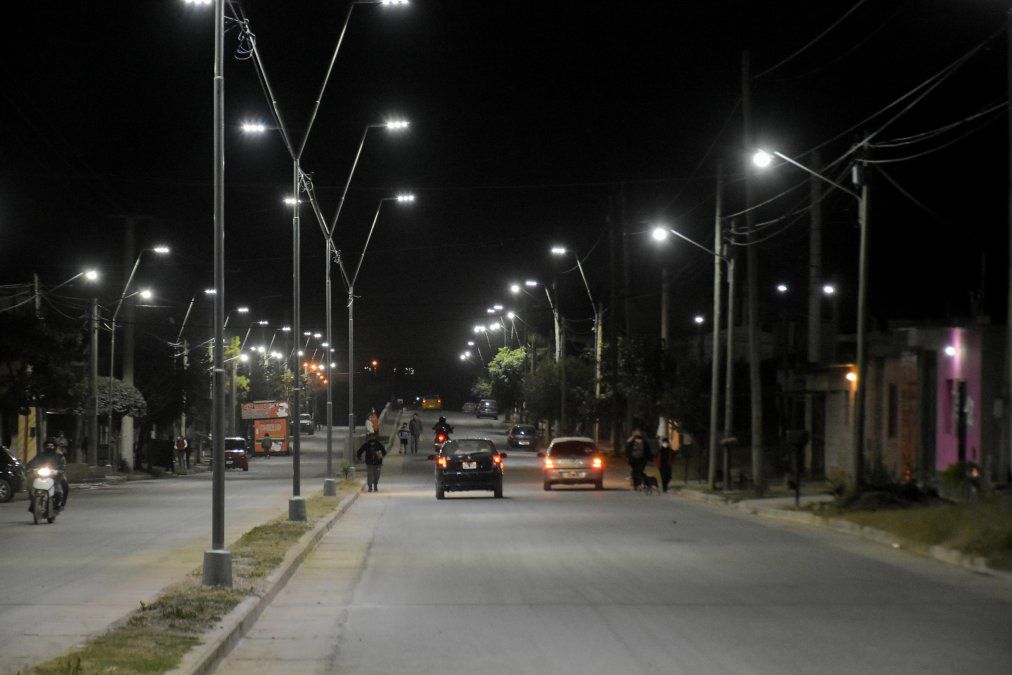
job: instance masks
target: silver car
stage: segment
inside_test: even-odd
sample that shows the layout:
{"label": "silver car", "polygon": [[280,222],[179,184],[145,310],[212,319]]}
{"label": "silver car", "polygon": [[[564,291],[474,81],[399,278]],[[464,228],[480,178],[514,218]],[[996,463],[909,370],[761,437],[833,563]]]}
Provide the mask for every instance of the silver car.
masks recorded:
{"label": "silver car", "polygon": [[601,452],[596,447],[593,440],[587,437],[559,437],[554,439],[544,453],[539,452],[538,456],[544,458],[543,474],[544,490],[548,491],[556,484],[593,484],[596,490],[603,490],[604,470],[604,459]]}

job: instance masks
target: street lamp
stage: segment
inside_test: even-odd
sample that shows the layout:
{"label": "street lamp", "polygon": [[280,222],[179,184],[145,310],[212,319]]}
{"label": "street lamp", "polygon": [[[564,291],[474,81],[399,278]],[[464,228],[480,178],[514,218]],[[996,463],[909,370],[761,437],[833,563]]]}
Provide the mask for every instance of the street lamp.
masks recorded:
{"label": "street lamp", "polygon": [[832,284],[824,284],[822,288],[823,294],[827,296],[833,296],[836,292],[836,287]]}
{"label": "street lamp", "polygon": [[[349,454],[353,446],[354,427],[355,423],[354,410],[354,304],[355,300],[354,287],[361,270],[368,247],[370,243],[383,206],[385,202],[392,201],[402,204],[414,202],[415,196],[410,193],[400,193],[392,197],[388,197],[379,200],[367,237],[354,272],[347,281],[348,290],[347,299],[348,323],[348,359],[349,363],[348,372],[348,415],[347,450]],[[331,343],[329,287],[329,275],[328,277],[327,328],[327,342]],[[332,389],[329,382],[327,387],[328,407],[328,417],[332,406]],[[330,447],[330,426],[328,421],[328,448]],[[406,128],[408,123],[404,122],[401,128]],[[328,449],[328,466],[330,461],[330,453]],[[364,145],[365,134],[361,140]],[[330,267],[328,263],[328,276]],[[350,185],[351,174],[348,182]],[[388,129],[392,123],[388,123]]]}
{"label": "street lamp", "polygon": [[[595,400],[599,400],[601,392],[601,365],[602,345],[601,322],[601,310],[595,302],[593,297],[579,257],[574,251],[573,256],[592,307],[594,319],[594,342],[595,364]],[[551,253],[556,256],[564,256],[569,252],[564,246],[552,246]],[[599,444],[599,437],[600,425],[599,418],[595,413],[594,432],[595,445]],[[562,359],[564,364],[564,353]],[[562,414],[564,419],[564,408]]]}
{"label": "street lamp", "polygon": [[262,134],[266,132],[268,128],[266,124],[259,122],[243,122],[241,125],[242,132],[248,134]]}
{"label": "street lamp", "polygon": [[781,294],[787,293],[789,289],[788,285],[785,283],[778,283],[776,287],[776,291]]}
{"label": "street lamp", "polygon": [[[725,381],[725,437],[730,435],[733,376],[733,310],[734,261],[722,252],[726,248],[721,236],[722,226],[721,196],[722,182],[718,177],[718,188],[717,211],[715,221],[715,249],[711,249],[672,228],[660,225],[653,228],[651,237],[658,242],[664,242],[671,234],[713,256],[714,266],[712,343],[712,351],[709,424],[708,471],[708,487],[713,490],[716,480],[720,373],[720,328],[722,315],[721,262],[727,265],[728,303],[729,307],[727,323],[727,377]],[[706,321],[702,315],[695,315],[694,324],[701,326]]]}
{"label": "street lamp", "polygon": [[[159,245],[151,248],[142,249],[138,254],[116,306],[110,324],[110,353],[107,419],[109,455],[110,463],[114,471],[118,468],[119,453],[113,451],[113,433],[112,418],[113,396],[113,385],[115,358],[116,321],[124,300],[135,295],[139,295],[144,299],[151,299],[151,289],[144,289],[132,294],[129,291],[140,263],[145,253],[150,251],[159,255],[166,255],[169,251],[167,246]],[[132,380],[132,363],[128,364],[124,363]],[[132,448],[132,424],[130,430],[130,442]]]}
{"label": "street lamp", "polygon": [[[759,149],[753,156],[753,163],[760,168],[769,167],[775,156],[849,195],[857,201],[858,207],[859,241],[859,257],[857,311],[855,412],[852,445],[852,462],[853,484],[856,491],[863,483],[865,415],[867,360],[867,296],[868,274],[868,211],[869,189],[867,181],[863,180],[861,163],[854,167],[853,182],[861,191],[856,191],[804,165],[779,151],[767,151]],[[825,294],[831,295],[835,290]]]}

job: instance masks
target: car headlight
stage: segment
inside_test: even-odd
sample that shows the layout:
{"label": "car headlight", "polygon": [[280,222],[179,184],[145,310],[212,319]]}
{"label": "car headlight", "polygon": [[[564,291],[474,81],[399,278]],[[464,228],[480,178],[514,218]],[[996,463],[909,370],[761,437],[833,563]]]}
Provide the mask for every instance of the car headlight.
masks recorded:
{"label": "car headlight", "polygon": [[51,476],[53,472],[49,467],[42,467],[37,470],[37,473],[40,477],[47,478]]}

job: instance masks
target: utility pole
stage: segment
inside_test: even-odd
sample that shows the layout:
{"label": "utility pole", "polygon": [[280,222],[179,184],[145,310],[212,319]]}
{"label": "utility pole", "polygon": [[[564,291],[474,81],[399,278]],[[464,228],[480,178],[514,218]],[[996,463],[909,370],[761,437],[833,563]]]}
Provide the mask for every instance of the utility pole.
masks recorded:
{"label": "utility pole", "polygon": [[736,319],[735,314],[735,279],[736,275],[735,260],[728,247],[726,254],[728,258],[728,293],[726,331],[725,399],[724,418],[724,438],[725,442],[723,468],[723,487],[726,492],[730,483],[729,462],[727,440],[733,437],[734,411],[734,336]]}
{"label": "utility pole", "polygon": [[609,221],[608,225],[609,245],[610,304],[611,310],[609,314],[609,368],[612,384],[610,426],[610,439],[612,452],[617,453],[619,449],[619,439],[618,430],[619,408],[616,387],[618,376],[618,349],[617,318],[619,301],[617,221],[613,197],[609,202]]}
{"label": "utility pole", "polygon": [[90,369],[89,378],[91,411],[90,409],[88,433],[90,440],[87,450],[87,464],[93,467],[97,466],[97,452],[99,428],[98,423],[99,408],[98,399],[98,359],[99,337],[99,307],[97,298],[93,298],[91,303],[90,326]]}
{"label": "utility pole", "polygon": [[[751,173],[751,169],[746,162],[745,171],[745,189],[746,227],[750,244],[747,248],[747,276],[748,336],[751,412],[751,458],[753,487],[758,496],[765,492],[763,452],[763,436],[761,362],[758,309],[758,254],[752,230],[754,220]],[[743,138],[746,151],[742,156],[748,156],[753,148],[751,108],[750,54],[746,50],[742,55],[742,88]]]}
{"label": "utility pole", "polygon": [[670,298],[670,274],[666,265],[662,270],[661,299],[660,333],[661,347],[663,352],[667,354],[669,343],[669,326],[670,308],[669,304]]}
{"label": "utility pole", "polygon": [[[869,189],[865,166],[859,161],[854,170],[855,182],[860,186],[859,213],[860,242],[859,247],[859,271],[856,349],[857,375],[855,394],[854,432],[852,450],[853,483],[855,492],[859,492],[863,484],[865,420],[865,405],[867,389],[867,328],[868,310],[867,306],[868,266],[868,215]],[[864,156],[864,147],[860,155]]]}
{"label": "utility pole", "polygon": [[[1008,98],[1009,161],[1009,190],[1008,194],[1009,242],[1009,268],[1007,306],[1006,349],[1006,378],[1004,415],[1006,427],[1005,439],[1007,456],[1003,464],[1006,472],[1012,464],[1012,98]],[[1007,59],[1008,94],[1012,97],[1012,10],[1007,14],[1008,30]]]}
{"label": "utility pole", "polygon": [[[558,435],[566,435],[566,372],[565,335],[565,318],[560,318],[561,328],[561,340],[563,348],[559,362],[560,370],[560,382],[561,400],[560,417]],[[558,305],[559,297],[556,293],[556,302]]]}
{"label": "utility pole", "polygon": [[293,357],[295,361],[293,391],[293,401],[290,411],[290,419],[293,423],[292,428],[293,447],[292,451],[293,465],[293,481],[292,496],[289,502],[289,521],[307,521],[306,500],[301,495],[300,450],[301,388],[302,390],[301,359],[299,352],[301,287],[300,282],[300,221],[299,190],[301,174],[299,159],[294,159],[293,164],[293,217],[292,221],[293,261],[293,315],[292,334],[294,350]]}
{"label": "utility pole", "polygon": [[212,405],[212,549],[204,551],[202,583],[207,586],[232,586],[232,558],[225,546],[224,416],[225,373],[224,368],[224,237],[225,233],[224,212],[224,34],[224,0],[214,0],[214,72],[213,79],[214,209],[214,237],[213,242],[215,295],[214,300],[213,386]]}
{"label": "utility pole", "polygon": [[[821,341],[822,325],[821,310],[823,297],[822,284],[822,179],[812,175],[810,183],[810,204],[809,263],[808,296],[807,360],[809,367],[821,362]],[[806,381],[805,406],[805,425],[809,432],[809,438],[806,448],[806,465],[810,468],[814,467],[812,439],[814,435],[814,398]],[[812,156],[812,170],[820,174],[822,170],[819,152],[815,151]]]}
{"label": "utility pole", "polygon": [[601,369],[602,345],[602,323],[603,305],[598,304],[595,313],[595,400],[594,444],[596,448],[600,446],[600,420],[599,405],[601,394],[601,378],[602,374]]}
{"label": "utility pole", "polygon": [[[325,315],[327,347],[325,354],[325,359],[327,376],[326,387],[326,408],[325,415],[327,428],[326,445],[326,475],[324,480],[323,491],[324,496],[336,496],[336,483],[333,472],[333,388],[334,370],[331,366],[333,345],[332,322],[332,307],[331,260],[333,252],[333,242],[329,235],[326,240],[325,273]],[[346,461],[350,461],[352,449],[349,443],[344,454]]]}
{"label": "utility pole", "polygon": [[[629,348],[629,343],[632,337],[632,315],[630,299],[630,272],[631,268],[628,241],[629,236],[628,231],[626,193],[626,187],[624,181],[621,186],[620,201],[620,212],[622,232],[621,237],[622,263],[622,295],[623,296],[626,350]],[[627,400],[625,414],[625,430],[627,434],[632,429],[632,410]]]}
{"label": "utility pole", "polygon": [[718,455],[717,449],[719,434],[718,430],[719,420],[720,374],[720,332],[722,284],[722,268],[724,252],[723,237],[723,190],[722,167],[718,162],[717,171],[716,199],[714,224],[713,289],[713,309],[710,400],[709,437],[708,488],[712,491],[715,487]]}
{"label": "utility pole", "polygon": [[[132,387],[134,383],[134,371],[135,337],[134,325],[136,317],[136,300],[128,302],[124,310],[124,325],[121,373],[122,381],[125,387]],[[123,462],[127,473],[132,472],[133,466],[134,428],[132,416],[124,414],[121,419],[121,426],[119,444],[119,457]],[[124,248],[123,252],[124,270],[130,269],[134,263],[135,247],[135,220],[128,216],[124,221]],[[118,468],[114,463],[114,471]]]}

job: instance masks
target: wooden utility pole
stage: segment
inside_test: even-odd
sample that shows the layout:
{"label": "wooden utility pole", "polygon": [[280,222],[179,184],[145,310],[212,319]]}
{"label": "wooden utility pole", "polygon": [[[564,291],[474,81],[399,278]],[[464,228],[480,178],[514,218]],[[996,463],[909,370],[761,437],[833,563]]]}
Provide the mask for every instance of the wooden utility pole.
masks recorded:
{"label": "wooden utility pole", "polygon": [[662,270],[660,332],[661,348],[666,355],[669,346],[670,292],[670,275],[666,265]]}
{"label": "wooden utility pole", "polygon": [[[758,256],[752,229],[754,221],[751,176],[751,167],[745,162],[745,219],[749,242],[747,249],[747,299],[749,367],[751,411],[751,439],[752,479],[755,492],[761,495],[765,490],[763,452],[762,385],[761,378],[760,327],[758,317]],[[742,94],[744,157],[750,157],[753,150],[751,107],[750,55],[746,50],[742,55]]]}

